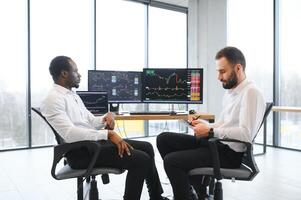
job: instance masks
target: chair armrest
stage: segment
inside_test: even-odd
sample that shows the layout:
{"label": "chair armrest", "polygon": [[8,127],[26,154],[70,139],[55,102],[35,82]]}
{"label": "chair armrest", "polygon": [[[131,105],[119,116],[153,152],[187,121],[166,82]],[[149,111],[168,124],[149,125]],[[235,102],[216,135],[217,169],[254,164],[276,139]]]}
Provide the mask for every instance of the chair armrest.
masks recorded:
{"label": "chair armrest", "polygon": [[[234,139],[223,139],[215,138],[211,138],[207,141],[209,142],[209,146],[212,158],[212,162],[214,171],[214,175],[217,180],[221,180],[222,178],[220,170],[220,161],[217,146],[217,142],[223,141],[225,142],[229,142],[242,143],[246,145],[247,147],[247,155],[249,159],[249,156],[252,157],[252,144],[248,142],[238,140]],[[252,166],[251,168],[253,169]]]}
{"label": "chair armrest", "polygon": [[251,143],[247,142],[235,139],[225,139],[215,138],[211,138],[211,139],[208,140],[211,141],[209,140],[220,141],[233,142],[246,144],[250,144]]}
{"label": "chair armrest", "polygon": [[86,178],[89,177],[92,170],[99,155],[101,149],[101,145],[96,141],[78,141],[80,142],[68,143],[60,144],[55,146],[54,149],[54,157],[51,172],[52,176],[56,179],[59,179],[56,177],[55,170],[56,172],[56,167],[58,163],[65,155],[67,153],[73,150],[78,149],[82,147],[87,147],[92,149],[93,151],[93,155],[91,160],[84,175]]}
{"label": "chair armrest", "polygon": [[244,163],[247,167],[251,168],[254,173],[256,172],[257,174],[259,171],[259,170],[256,164],[254,157],[253,151],[253,147],[252,143],[247,142],[234,139],[225,139],[213,138],[217,141],[233,142],[245,144],[247,148],[245,152],[245,154],[243,158],[243,165]]}
{"label": "chair armrest", "polygon": [[215,141],[219,141],[232,142],[245,144],[247,148],[248,149],[252,147],[252,143],[239,140],[235,139],[222,139],[216,138],[211,138],[210,140],[209,138],[209,143],[211,139],[213,139]]}

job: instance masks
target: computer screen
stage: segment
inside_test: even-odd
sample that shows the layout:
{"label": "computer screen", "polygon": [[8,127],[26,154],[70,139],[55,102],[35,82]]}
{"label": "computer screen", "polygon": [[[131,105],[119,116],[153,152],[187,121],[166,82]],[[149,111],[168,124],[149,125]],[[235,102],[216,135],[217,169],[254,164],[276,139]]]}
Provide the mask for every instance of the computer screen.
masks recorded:
{"label": "computer screen", "polygon": [[148,68],[143,70],[142,78],[143,82],[143,94],[142,98],[143,102],[156,103],[154,102],[161,103],[203,103],[203,69],[181,69],[159,68]]}
{"label": "computer screen", "polygon": [[108,112],[108,93],[105,91],[77,91],[78,96],[79,95],[87,109],[92,113],[95,114],[103,114]]}
{"label": "computer screen", "polygon": [[88,70],[88,91],[108,91],[108,98],[109,102],[127,103],[132,103],[141,102],[141,72],[125,71],[114,71],[92,70]]}

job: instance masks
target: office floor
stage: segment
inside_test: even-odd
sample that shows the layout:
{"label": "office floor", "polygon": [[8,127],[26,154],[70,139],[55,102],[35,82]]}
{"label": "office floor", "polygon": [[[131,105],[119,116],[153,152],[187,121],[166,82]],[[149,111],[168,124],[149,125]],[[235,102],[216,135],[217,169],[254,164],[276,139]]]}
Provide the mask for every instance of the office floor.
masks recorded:
{"label": "office floor", "polygon": [[[50,169],[53,155],[52,148],[40,148],[42,149],[24,150],[0,153],[0,200],[76,200],[76,180],[58,181],[54,180],[50,174]],[[272,148],[267,148],[267,155],[255,157],[261,173],[251,182],[244,182],[238,181],[234,183],[228,180],[223,180],[224,200],[230,200],[301,200],[301,177],[300,173],[301,165],[301,153],[297,152]],[[113,175],[110,176],[111,182],[107,185],[103,185],[98,179],[98,186],[100,194],[100,198],[104,200],[121,200],[124,189],[125,173],[117,176]],[[164,196],[172,197],[172,191],[163,169],[162,162],[157,151],[156,151],[156,161],[164,191]],[[144,187],[141,200],[149,200],[146,187]],[[155,137],[152,137],[143,139],[151,142],[155,145]]]}

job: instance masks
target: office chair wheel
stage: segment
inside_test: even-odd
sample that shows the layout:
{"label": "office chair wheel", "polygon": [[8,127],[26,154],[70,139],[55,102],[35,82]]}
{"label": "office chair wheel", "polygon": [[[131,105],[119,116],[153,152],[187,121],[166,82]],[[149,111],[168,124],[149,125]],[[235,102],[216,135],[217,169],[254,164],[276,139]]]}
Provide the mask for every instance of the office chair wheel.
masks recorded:
{"label": "office chair wheel", "polygon": [[223,200],[223,196],[222,183],[217,181],[215,184],[214,196],[214,200]]}

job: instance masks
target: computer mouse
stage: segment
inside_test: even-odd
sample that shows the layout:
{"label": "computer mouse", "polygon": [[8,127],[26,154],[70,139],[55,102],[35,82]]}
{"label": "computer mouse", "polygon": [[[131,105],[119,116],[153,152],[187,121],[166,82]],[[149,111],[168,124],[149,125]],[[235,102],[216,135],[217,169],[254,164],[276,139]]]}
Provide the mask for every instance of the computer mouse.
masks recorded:
{"label": "computer mouse", "polygon": [[196,111],[192,109],[193,110],[189,110],[189,114],[196,114]]}

